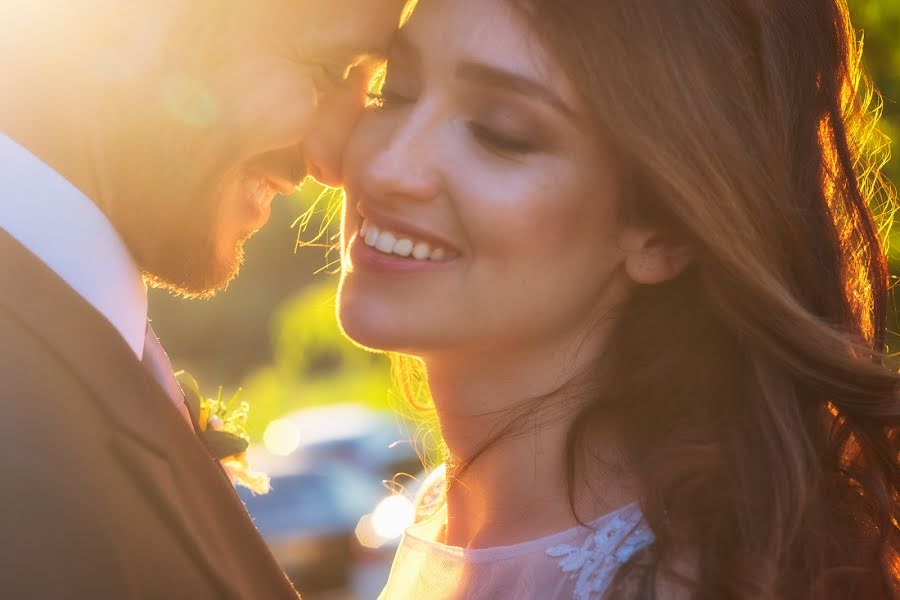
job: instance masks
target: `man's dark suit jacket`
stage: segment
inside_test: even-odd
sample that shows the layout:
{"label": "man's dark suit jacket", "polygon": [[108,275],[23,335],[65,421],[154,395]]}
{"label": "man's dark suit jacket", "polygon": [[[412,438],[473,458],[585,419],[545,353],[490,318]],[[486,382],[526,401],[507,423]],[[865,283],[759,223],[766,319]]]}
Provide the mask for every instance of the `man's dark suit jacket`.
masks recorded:
{"label": "man's dark suit jacket", "polygon": [[263,542],[228,479],[112,325],[42,263],[0,229],[0,508],[0,599],[244,599],[279,600],[298,596]]}

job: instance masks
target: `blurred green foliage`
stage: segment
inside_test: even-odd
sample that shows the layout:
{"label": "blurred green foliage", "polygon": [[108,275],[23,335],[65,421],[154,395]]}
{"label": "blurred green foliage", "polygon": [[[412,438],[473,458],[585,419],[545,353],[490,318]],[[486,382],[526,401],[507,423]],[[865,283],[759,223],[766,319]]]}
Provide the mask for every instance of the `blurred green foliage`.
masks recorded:
{"label": "blurred green foliage", "polygon": [[[863,61],[867,71],[879,90],[883,100],[883,114],[880,127],[891,138],[894,152],[884,171],[888,178],[896,184],[900,181],[900,160],[896,156],[900,134],[900,0],[849,0],[854,25],[861,34],[863,41]],[[900,271],[900,242],[900,227],[895,225],[890,237],[890,250],[893,273]]]}
{"label": "blurred green foliage", "polygon": [[284,303],[273,319],[272,328],[274,364],[258,370],[245,380],[243,396],[254,407],[249,429],[252,438],[261,433],[265,424],[291,409],[335,403],[354,402],[385,410],[390,406],[390,364],[385,356],[364,351],[347,340],[340,331],[335,314],[336,275],[328,275]]}
{"label": "blurred green foliage", "polygon": [[[897,186],[900,181],[900,160],[896,155],[900,138],[900,0],[848,0],[854,26],[861,34],[863,41],[863,61],[865,68],[881,94],[883,101],[883,111],[880,127],[892,140],[892,156],[884,170],[885,175]],[[894,285],[900,272],[900,224],[894,223],[888,239],[889,262]],[[900,345],[900,313],[897,309],[895,291],[891,292],[890,303],[888,346],[890,351],[895,352]]]}
{"label": "blurred green foliage", "polygon": [[[854,24],[862,33],[864,40],[864,50],[863,57],[866,68],[885,98],[884,116],[886,128],[895,141],[900,130],[900,3],[896,0],[850,0],[850,6]],[[888,169],[896,182],[899,167],[896,157]]]}

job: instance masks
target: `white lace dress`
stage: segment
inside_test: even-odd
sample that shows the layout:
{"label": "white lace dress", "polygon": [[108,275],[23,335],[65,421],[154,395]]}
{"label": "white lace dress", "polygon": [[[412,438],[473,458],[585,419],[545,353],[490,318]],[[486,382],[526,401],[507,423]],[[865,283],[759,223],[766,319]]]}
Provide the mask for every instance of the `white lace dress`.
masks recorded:
{"label": "white lace dress", "polygon": [[480,549],[467,549],[445,545],[436,541],[446,521],[446,509],[440,508],[431,516],[408,528],[402,538],[395,557],[387,584],[378,600],[538,600],[599,600],[612,582],[619,567],[653,541],[653,535],[644,521],[637,504],[630,504],[589,523],[590,528],[581,526],[534,540],[509,546]]}

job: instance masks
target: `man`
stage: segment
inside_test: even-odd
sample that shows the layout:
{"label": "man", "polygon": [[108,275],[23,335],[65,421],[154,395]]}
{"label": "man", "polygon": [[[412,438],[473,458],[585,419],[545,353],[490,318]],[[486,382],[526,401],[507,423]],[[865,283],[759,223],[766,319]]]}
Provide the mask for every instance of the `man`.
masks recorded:
{"label": "man", "polygon": [[297,595],[274,561],[222,471],[195,435],[169,364],[147,322],[146,283],[192,297],[207,297],[224,288],[240,269],[243,242],[266,222],[273,195],[292,191],[307,175],[338,185],[342,144],[364,104],[366,83],[401,15],[405,0],[38,0],[31,2],[0,2],[0,404],[0,548],[0,596],[7,598],[111,598],[289,598]]}

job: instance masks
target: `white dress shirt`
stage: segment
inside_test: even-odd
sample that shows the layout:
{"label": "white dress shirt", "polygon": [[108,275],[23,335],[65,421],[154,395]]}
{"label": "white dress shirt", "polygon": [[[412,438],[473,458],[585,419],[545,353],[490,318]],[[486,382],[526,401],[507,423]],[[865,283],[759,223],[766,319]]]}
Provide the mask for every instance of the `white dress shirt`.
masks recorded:
{"label": "white dress shirt", "polygon": [[143,357],[147,322],[147,292],[141,272],[115,229],[97,205],[58,173],[9,137],[0,133],[0,229],[4,230],[43,262],[108,320],[118,331],[140,361]]}

